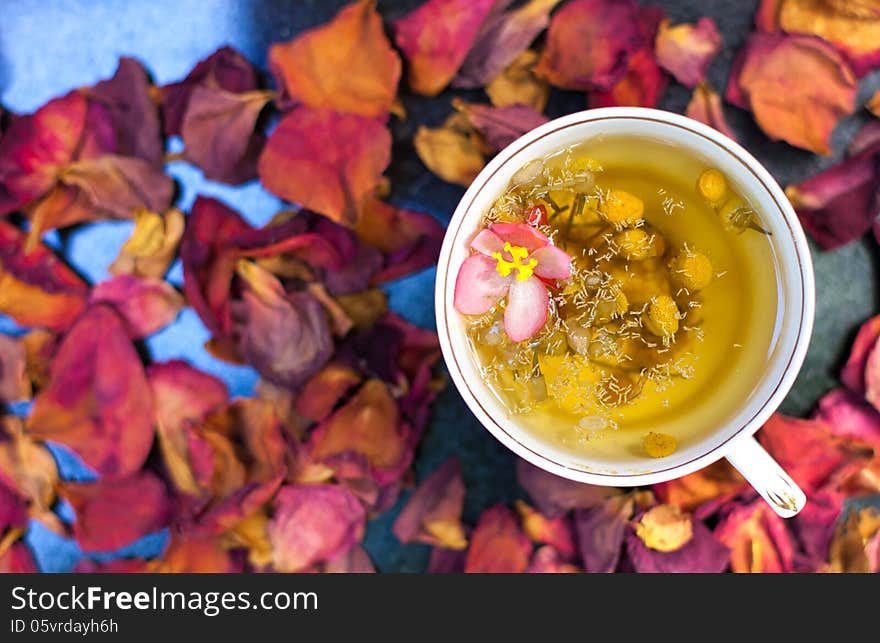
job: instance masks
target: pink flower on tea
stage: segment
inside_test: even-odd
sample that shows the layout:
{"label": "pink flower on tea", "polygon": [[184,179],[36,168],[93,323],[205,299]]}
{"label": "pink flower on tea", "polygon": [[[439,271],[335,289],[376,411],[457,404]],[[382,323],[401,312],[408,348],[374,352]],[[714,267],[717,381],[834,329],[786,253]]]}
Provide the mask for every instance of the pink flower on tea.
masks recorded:
{"label": "pink flower on tea", "polygon": [[464,261],[457,277],[454,294],[454,308],[462,314],[479,315],[487,312],[507,295],[507,301],[504,316],[504,327],[509,338],[516,343],[532,337],[546,324],[549,308],[549,294],[544,280],[563,280],[571,277],[571,259],[567,253],[553,245],[548,237],[525,223],[497,223],[477,233],[470,246],[477,252]]}

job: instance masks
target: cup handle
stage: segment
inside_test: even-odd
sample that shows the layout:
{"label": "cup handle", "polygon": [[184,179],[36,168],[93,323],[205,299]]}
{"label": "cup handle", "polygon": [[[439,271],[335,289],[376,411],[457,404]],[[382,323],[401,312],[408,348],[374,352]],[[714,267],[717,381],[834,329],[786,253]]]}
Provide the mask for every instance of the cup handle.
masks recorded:
{"label": "cup handle", "polygon": [[780,517],[789,518],[799,513],[806,503],[806,495],[754,437],[750,437],[735,441],[726,458],[745,478]]}

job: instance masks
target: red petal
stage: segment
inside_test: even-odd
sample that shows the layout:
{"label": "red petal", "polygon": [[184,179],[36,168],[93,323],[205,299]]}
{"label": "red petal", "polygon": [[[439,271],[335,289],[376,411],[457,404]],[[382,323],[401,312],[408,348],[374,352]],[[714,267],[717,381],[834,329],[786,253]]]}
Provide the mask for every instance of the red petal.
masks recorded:
{"label": "red petal", "polygon": [[197,537],[185,534],[173,536],[161,559],[150,564],[150,571],[162,573],[234,573],[243,571],[241,563],[233,558],[216,537]]}
{"label": "red petal", "polygon": [[591,93],[589,97],[589,103],[592,108],[621,106],[656,107],[668,84],[668,76],[662,71],[649,50],[639,49],[630,56],[627,69],[623,77],[609,90]]}
{"label": "red petal", "polygon": [[795,549],[795,543],[784,522],[763,500],[759,499],[748,505],[735,506],[721,520],[715,531],[715,536],[731,550],[731,569],[735,572],[770,573],[791,572]]}
{"label": "red petal", "polygon": [[573,558],[576,552],[572,522],[566,517],[548,518],[521,500],[516,500],[515,506],[520,518],[523,530],[533,542],[552,546],[554,551],[569,559]]}
{"label": "red petal", "polygon": [[580,569],[570,563],[566,562],[559,552],[550,546],[544,546],[535,551],[526,573],[577,573],[581,571]]}
{"label": "red petal", "polygon": [[147,471],[122,480],[81,483],[64,483],[60,492],[71,504],[76,513],[76,520],[74,524],[74,536],[84,552],[105,552],[120,548],[167,525],[171,517],[172,508],[166,494],[165,486],[159,478]]}
{"label": "red petal", "polygon": [[502,505],[497,505],[483,511],[471,537],[471,543],[467,556],[464,569],[465,573],[520,573],[527,569],[531,556],[532,546],[528,538],[520,530],[514,512]]}
{"label": "red petal", "polygon": [[315,484],[282,487],[274,501],[274,515],[268,527],[269,538],[272,544],[274,568],[279,571],[292,572],[300,571],[316,563],[333,559],[344,553],[360,540],[363,534],[365,515],[363,508],[354,496],[339,485]]}
{"label": "red petal", "polygon": [[499,152],[524,134],[549,121],[547,117],[537,111],[531,106],[519,104],[502,107],[493,107],[488,105],[461,103],[455,106],[463,111],[474,128],[482,135],[490,149],[494,152]]}
{"label": "red petal", "polygon": [[436,546],[460,550],[468,546],[461,519],[465,493],[460,464],[457,459],[453,458],[444,463],[422,481],[404,506],[392,527],[393,534],[403,543],[420,542]]}
{"label": "red petal", "polygon": [[832,46],[815,37],[757,33],[752,35],[735,63],[728,88],[728,100],[738,105],[750,107],[758,123],[772,140],[784,140],[792,145],[826,155],[831,153],[830,138],[832,131],[840,120],[854,110],[857,82],[848,64]]}
{"label": "red petal", "polygon": [[709,17],[701,17],[695,25],[683,24],[670,27],[668,20],[661,23],[656,41],[656,53],[659,64],[668,71],[683,85],[693,88],[705,80],[706,72],[723,45],[722,38],[713,19]]}
{"label": "red petal", "polygon": [[536,74],[561,89],[608,91],[625,75],[629,57],[644,44],[638,23],[639,7],[633,0],[573,0],[554,13],[547,35],[547,45],[536,69]]}
{"label": "red petal", "polygon": [[153,405],[151,391],[138,354],[132,345],[123,322],[109,306],[99,304],[92,306],[78,319],[60,345],[52,367],[50,383],[37,395],[28,424],[29,430],[40,439],[58,441],[73,449],[87,464],[108,478],[123,478],[140,469],[148,454],[153,442]]}
{"label": "red petal", "polygon": [[357,225],[356,231],[360,239],[385,253],[384,268],[371,279],[374,284],[390,281],[433,265],[437,262],[445,228],[437,219],[428,214],[394,206],[377,199],[368,200]]}
{"label": "red petal", "polygon": [[866,391],[865,375],[868,358],[880,337],[880,314],[863,323],[853,343],[850,355],[841,373],[841,381],[848,389],[859,395],[864,395]]}
{"label": "red petal", "polygon": [[133,58],[121,57],[113,78],[100,82],[85,92],[90,100],[98,103],[109,113],[116,139],[115,146],[117,154],[139,158],[156,165],[162,165],[164,149],[163,135],[160,125],[158,108],[150,95],[151,84],[147,72],[139,62]]}
{"label": "red petal", "polygon": [[792,520],[793,529],[802,548],[812,560],[816,568],[828,562],[830,544],[835,531],[835,527],[842,512],[844,499],[843,495],[833,490],[826,490],[811,494],[803,510],[796,516]]}
{"label": "red petal", "polygon": [[514,279],[511,283],[508,294],[504,317],[504,325],[505,331],[510,339],[515,342],[523,341],[532,337],[544,326],[547,320],[549,308],[549,294],[545,285],[538,278],[530,277],[523,281]]}
{"label": "red petal", "polygon": [[526,248],[530,254],[539,248],[552,244],[550,239],[540,232],[531,226],[525,223],[493,223],[490,229],[495,233],[505,242],[510,242],[512,245]]}
{"label": "red petal", "polygon": [[273,45],[269,51],[269,66],[282,92],[280,103],[283,109],[299,104],[318,109],[330,109],[370,117],[386,117],[395,98],[401,71],[401,62],[385,36],[381,18],[377,12],[375,0],[360,0],[345,7],[327,24],[305,32],[288,42]]}
{"label": "red petal", "polygon": [[186,158],[201,169],[207,179],[236,185],[257,177],[257,158],[264,142],[263,135],[255,132],[258,117],[272,97],[272,93],[267,91],[257,91],[234,93],[220,89],[197,86],[193,89],[181,126],[181,136],[184,143]]}
{"label": "red petal", "polygon": [[22,542],[17,542],[12,544],[10,548],[0,555],[0,573],[36,573],[40,571],[37,567],[30,549]]}
{"label": "red petal", "polygon": [[503,13],[497,13],[507,2],[496,2],[496,10],[490,12],[465,59],[453,83],[454,88],[480,88],[493,80],[514,62],[514,61],[550,23],[549,14],[561,0],[532,0],[517,9]]}
{"label": "red petal", "polygon": [[156,279],[143,279],[127,275],[121,275],[95,285],[89,302],[103,302],[112,305],[126,321],[133,339],[139,339],[153,334],[175,320],[184,303],[183,297],[167,282]]}
{"label": "red petal", "polygon": [[875,407],[870,406],[850,391],[840,388],[831,391],[820,400],[816,417],[827,425],[834,435],[868,445],[880,452],[880,415]]}
{"label": "red petal", "polygon": [[710,126],[732,139],[737,140],[736,135],[728,123],[724,114],[719,95],[712,88],[705,84],[700,84],[696,88],[686,109],[686,115],[691,118]]}
{"label": "red petal", "polygon": [[81,93],[74,91],[62,97],[51,100],[33,114],[15,118],[0,140],[0,215],[25,207],[49,191],[55,183],[57,170],[72,160],[85,126],[87,106],[86,100]]}
{"label": "red petal", "polygon": [[457,276],[454,294],[454,306],[457,311],[463,314],[483,314],[495,306],[508,291],[512,280],[511,276],[503,277],[496,271],[496,260],[492,259],[481,254],[475,254],[464,261]]}
{"label": "red petal", "polygon": [[541,512],[549,518],[557,518],[572,509],[598,507],[609,497],[618,495],[622,492],[616,488],[584,484],[553,475],[519,458],[517,462],[517,480]]}
{"label": "red petal", "polygon": [[273,131],[259,159],[258,169],[261,180],[267,189],[284,199],[325,215],[333,220],[351,226],[356,223],[365,199],[374,192],[390,160],[391,137],[388,129],[376,120],[356,115],[300,107],[284,116]]}
{"label": "red petal", "polygon": [[212,87],[235,93],[252,91],[258,88],[257,75],[256,71],[249,61],[237,50],[229,46],[223,46],[196,65],[184,80],[162,87],[162,108],[166,135],[179,135],[192,92],[197,87]]}
{"label": "red petal", "polygon": [[412,450],[408,428],[400,420],[399,410],[385,383],[375,378],[367,381],[349,401],[315,429],[309,439],[309,446],[312,457],[320,461],[351,453],[363,457],[376,481],[381,484],[399,479],[411,461]]}
{"label": "red petal", "polygon": [[[786,193],[795,208],[804,227],[824,249],[833,249],[857,239],[870,230],[880,208],[880,193],[876,189],[880,176],[880,139],[868,142],[863,149],[799,184],[787,187]],[[871,126],[867,126],[861,131],[866,131]]]}
{"label": "red petal", "polygon": [[574,512],[574,524],[578,540],[578,549],[585,571],[593,573],[609,573],[614,572],[619,563],[624,540],[628,527],[628,521],[633,512],[634,504],[631,498],[623,496],[613,496],[593,508],[579,509]]}
{"label": "red petal", "polygon": [[474,43],[480,29],[498,0],[428,0],[413,11],[393,23],[395,42],[407,60],[408,66],[407,78],[410,88],[417,93],[429,96],[435,95],[448,85],[460,68]]}

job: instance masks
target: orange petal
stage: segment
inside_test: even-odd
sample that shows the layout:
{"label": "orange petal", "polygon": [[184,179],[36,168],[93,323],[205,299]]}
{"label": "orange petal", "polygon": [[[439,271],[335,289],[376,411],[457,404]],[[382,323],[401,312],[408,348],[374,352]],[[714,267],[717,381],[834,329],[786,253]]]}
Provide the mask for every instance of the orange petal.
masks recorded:
{"label": "orange petal", "polygon": [[700,83],[694,90],[691,100],[686,109],[686,115],[691,118],[710,126],[732,139],[737,140],[736,135],[728,123],[724,114],[720,97],[712,88],[704,83]]}
{"label": "orange petal", "polygon": [[761,498],[749,505],[736,506],[721,520],[714,533],[719,540],[731,549],[731,569],[735,572],[768,573],[791,572],[795,550],[795,543],[784,521]]}
{"label": "orange petal", "polygon": [[381,18],[375,9],[376,0],[360,0],[343,8],[329,24],[304,32],[289,42],[272,45],[269,51],[269,65],[282,92],[281,104],[285,108],[298,104],[317,109],[328,109],[371,117],[386,117],[395,98],[401,71],[400,59],[386,38]]}
{"label": "orange petal", "polygon": [[483,511],[471,537],[471,543],[465,563],[464,572],[469,573],[519,573],[525,571],[529,564],[532,551],[532,544],[518,526],[515,514],[504,505],[497,505]]}

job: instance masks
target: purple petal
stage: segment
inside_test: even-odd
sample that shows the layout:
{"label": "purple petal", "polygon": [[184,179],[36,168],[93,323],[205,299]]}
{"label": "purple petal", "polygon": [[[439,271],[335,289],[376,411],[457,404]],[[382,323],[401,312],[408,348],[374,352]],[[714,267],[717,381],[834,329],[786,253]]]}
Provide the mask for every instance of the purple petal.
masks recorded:
{"label": "purple petal", "polygon": [[489,147],[495,152],[500,151],[528,132],[549,121],[549,119],[529,105],[517,104],[504,107],[493,107],[488,105],[472,104],[466,104],[463,109],[472,125],[485,139]]}
{"label": "purple petal", "polygon": [[627,527],[627,522],[633,510],[633,501],[620,495],[608,499],[601,505],[593,508],[576,510],[574,514],[574,521],[578,539],[578,546],[585,571],[593,573],[611,573],[616,569],[619,562]]}
{"label": "purple petal", "polygon": [[620,495],[620,491],[612,487],[605,487],[581,483],[554,475],[520,458],[517,463],[517,481],[530,497],[538,509],[550,520],[561,516],[571,509],[580,509],[598,507],[609,497]]}
{"label": "purple petal", "polygon": [[508,290],[513,279],[511,276],[503,277],[496,271],[496,261],[481,254],[476,254],[464,261],[457,276],[454,294],[454,306],[457,311],[463,314],[483,314],[495,306]]}
{"label": "purple petal", "polygon": [[523,341],[532,337],[545,325],[547,319],[549,307],[549,295],[547,289],[541,281],[533,276],[523,281],[516,280],[512,281],[508,294],[508,299],[504,317],[505,330],[510,339],[515,342]]}
{"label": "purple petal", "polygon": [[729,566],[730,550],[716,539],[708,528],[702,522],[694,520],[693,525],[693,535],[690,541],[678,550],[671,552],[661,552],[648,548],[633,530],[626,535],[627,552],[635,570],[641,573],[721,573]]}

